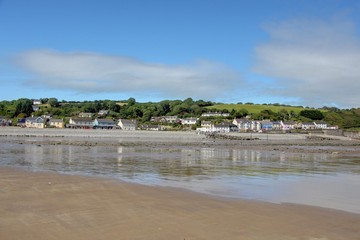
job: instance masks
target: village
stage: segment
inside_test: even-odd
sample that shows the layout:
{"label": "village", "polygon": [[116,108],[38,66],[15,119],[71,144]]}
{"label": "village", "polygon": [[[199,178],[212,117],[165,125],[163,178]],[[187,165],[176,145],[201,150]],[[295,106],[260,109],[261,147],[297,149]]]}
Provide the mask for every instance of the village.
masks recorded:
{"label": "village", "polygon": [[[208,112],[203,114],[199,117],[180,118],[176,116],[171,116],[151,117],[151,124],[138,124],[137,120],[133,119],[120,119],[116,120],[112,119],[104,118],[107,114],[104,109],[98,113],[95,119],[93,113],[81,113],[76,117],[71,117],[66,124],[63,119],[55,118],[51,116],[43,116],[23,118],[18,120],[16,126],[26,128],[63,128],[86,129],[116,129],[129,131],[142,130],[158,131],[169,130],[173,130],[171,126],[174,124],[180,124],[183,130],[195,130],[200,133],[206,133],[249,132],[290,132],[293,130],[337,130],[338,126],[330,126],[324,121],[303,122],[289,121],[275,121],[265,120],[259,121],[248,118],[236,118],[231,121],[225,118],[229,117],[228,113]],[[11,121],[4,117],[0,116],[0,126],[12,126]],[[217,117],[217,121],[203,120],[210,117]],[[225,117],[220,123],[216,123],[221,117]]]}

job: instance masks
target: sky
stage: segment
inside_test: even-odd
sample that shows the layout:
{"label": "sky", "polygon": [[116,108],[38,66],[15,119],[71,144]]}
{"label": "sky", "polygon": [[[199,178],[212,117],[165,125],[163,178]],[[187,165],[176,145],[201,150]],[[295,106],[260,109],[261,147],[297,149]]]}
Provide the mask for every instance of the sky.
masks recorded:
{"label": "sky", "polygon": [[276,103],[314,107],[331,106],[342,108],[360,107],[360,1],[342,0],[104,0],[0,0],[0,100],[14,100],[20,98],[40,99],[54,97],[60,100],[121,100],[133,97],[139,102],[160,101],[166,99],[184,99],[189,97],[209,101],[229,103],[245,102],[260,103]]}

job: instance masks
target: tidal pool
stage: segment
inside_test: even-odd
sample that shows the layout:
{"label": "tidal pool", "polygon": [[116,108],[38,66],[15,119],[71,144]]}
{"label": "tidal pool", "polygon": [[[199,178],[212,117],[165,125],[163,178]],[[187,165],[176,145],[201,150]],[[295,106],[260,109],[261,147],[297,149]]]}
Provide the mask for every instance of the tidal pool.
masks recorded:
{"label": "tidal pool", "polygon": [[150,147],[145,145],[127,146],[88,146],[32,144],[11,142],[2,142],[0,149],[0,166],[17,166],[33,171],[52,171],[69,174],[102,176],[117,179],[124,181],[150,185],[176,187],[221,197],[252,199],[280,203],[293,203],[304,204],[342,210],[356,213],[360,213],[360,156],[341,156],[337,154],[321,153],[306,153],[242,149],[198,147]]}

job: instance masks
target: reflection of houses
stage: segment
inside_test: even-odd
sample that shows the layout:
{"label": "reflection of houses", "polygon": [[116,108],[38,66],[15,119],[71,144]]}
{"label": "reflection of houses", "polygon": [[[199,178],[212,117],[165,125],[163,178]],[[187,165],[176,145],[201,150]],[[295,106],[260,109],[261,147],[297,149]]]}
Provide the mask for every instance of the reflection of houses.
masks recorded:
{"label": "reflection of houses", "polygon": [[176,116],[164,116],[163,118],[165,122],[170,123],[174,123],[179,122],[179,118]]}
{"label": "reflection of houses", "polygon": [[119,125],[122,130],[129,130],[133,131],[136,130],[137,124],[135,120],[120,119],[118,123],[118,127]]}
{"label": "reflection of houses", "polygon": [[117,127],[116,122],[111,119],[95,119],[94,124],[95,128],[104,129],[113,129]]}
{"label": "reflection of houses", "polygon": [[28,117],[30,118],[26,118],[25,122],[25,126],[28,128],[45,128],[45,119],[44,119],[41,117]]}
{"label": "reflection of houses", "polygon": [[90,118],[71,118],[67,127],[72,128],[80,128],[89,129],[94,127],[94,121]]}
{"label": "reflection of houses", "polygon": [[51,127],[60,128],[64,128],[64,121],[61,119],[56,119],[52,118],[49,122],[49,126]]}
{"label": "reflection of houses", "polygon": [[198,119],[199,118],[185,118],[181,120],[182,125],[195,125],[197,123]]}

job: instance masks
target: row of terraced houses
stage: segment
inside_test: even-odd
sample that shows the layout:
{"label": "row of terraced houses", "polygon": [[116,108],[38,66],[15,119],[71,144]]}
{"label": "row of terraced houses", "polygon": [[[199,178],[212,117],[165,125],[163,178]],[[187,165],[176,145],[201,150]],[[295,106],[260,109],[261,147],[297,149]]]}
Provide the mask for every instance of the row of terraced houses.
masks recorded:
{"label": "row of terraced houses", "polygon": [[197,128],[197,132],[256,132],[279,131],[289,131],[297,129],[307,130],[326,129],[338,129],[338,126],[330,126],[325,122],[321,121],[307,122],[302,122],[288,121],[290,122],[282,121],[272,121],[268,120],[260,121],[245,119],[235,119],[231,122],[223,122],[218,124],[214,124],[210,121],[201,121],[201,128]]}

